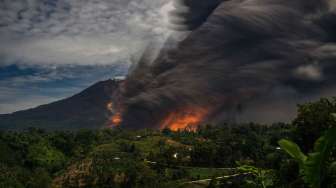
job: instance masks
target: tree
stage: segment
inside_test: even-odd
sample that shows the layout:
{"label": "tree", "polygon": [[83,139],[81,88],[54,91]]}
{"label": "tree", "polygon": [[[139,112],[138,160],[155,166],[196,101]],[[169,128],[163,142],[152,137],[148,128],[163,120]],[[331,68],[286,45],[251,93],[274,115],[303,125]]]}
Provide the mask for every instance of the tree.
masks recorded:
{"label": "tree", "polygon": [[62,152],[61,152],[50,146],[47,142],[43,141],[36,144],[31,145],[28,149],[27,161],[33,166],[31,167],[41,167],[53,171],[57,170],[63,167],[63,163],[64,164],[66,159]]}
{"label": "tree", "polygon": [[32,174],[30,179],[27,183],[26,187],[29,188],[40,188],[44,187],[46,188],[50,186],[52,180],[49,174],[45,169],[41,168],[37,168]]}
{"label": "tree", "polygon": [[0,187],[3,188],[23,188],[25,187],[19,179],[17,175],[18,175],[19,172],[12,169],[11,169],[5,165],[1,163],[0,164]]}
{"label": "tree", "polygon": [[200,142],[194,145],[194,147],[192,151],[191,152],[191,161],[193,165],[200,166],[213,166],[215,161],[216,153],[216,145],[210,141],[203,141],[205,142]]}
{"label": "tree", "polygon": [[314,141],[320,137],[323,133],[325,131],[332,127],[336,127],[336,119],[331,115],[336,112],[336,97],[329,99],[323,98],[316,102],[312,102],[301,105],[298,106],[298,113],[297,118],[293,121],[293,125],[296,127],[295,134],[297,139],[296,141],[301,145],[304,152],[308,152],[312,150],[314,145]]}
{"label": "tree", "polygon": [[72,155],[74,153],[72,153],[75,146],[74,134],[70,132],[54,132],[56,133],[52,133],[50,137],[49,135],[49,141],[51,145],[52,146],[59,150],[63,153],[68,156]]}
{"label": "tree", "polygon": [[304,180],[310,187],[314,188],[327,187],[327,182],[326,181],[328,178],[328,173],[335,162],[330,162],[329,159],[336,144],[336,128],[331,128],[333,129],[328,130],[325,135],[319,138],[315,143],[314,152],[310,153],[307,155],[301,152],[301,150],[299,146],[293,142],[284,139],[279,141],[279,144],[283,150],[284,150],[299,163],[300,171],[302,175]]}

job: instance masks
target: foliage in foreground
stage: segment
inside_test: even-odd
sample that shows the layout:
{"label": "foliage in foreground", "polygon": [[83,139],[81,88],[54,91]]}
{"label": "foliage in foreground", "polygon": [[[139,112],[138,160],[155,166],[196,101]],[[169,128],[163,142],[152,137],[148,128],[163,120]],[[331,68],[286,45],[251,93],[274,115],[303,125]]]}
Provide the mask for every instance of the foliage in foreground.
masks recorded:
{"label": "foliage in foreground", "polygon": [[[0,187],[12,188],[37,188],[56,187],[73,188],[77,187],[98,188],[157,188],[187,187],[246,188],[274,188],[335,187],[336,172],[335,153],[335,121],[331,114],[336,112],[336,104],[335,99],[323,99],[317,102],[299,106],[298,117],[290,124],[284,124],[280,123],[272,125],[246,124],[230,126],[224,125],[220,127],[206,126],[201,127],[195,132],[181,131],[175,132],[165,129],[161,131],[149,130],[130,131],[119,129],[106,129],[93,131],[83,130],[76,132],[45,132],[39,129],[31,129],[21,132],[0,132]],[[318,140],[314,146],[308,138]],[[279,149],[278,142],[281,138],[280,144],[283,150]],[[332,131],[324,133],[328,128]],[[294,140],[299,145],[289,141]]]}
{"label": "foliage in foreground", "polygon": [[[331,161],[333,149],[336,145],[336,128],[332,128],[326,132],[324,136],[320,137],[315,143],[314,150],[313,152],[306,155],[302,153],[300,147],[296,144],[288,140],[283,139],[279,141],[279,145],[293,158],[298,161],[300,167],[300,171],[303,177],[303,179],[310,187],[315,188],[325,187],[329,186],[331,180],[335,174],[334,170],[336,161]],[[331,186],[336,186],[335,184]]]}

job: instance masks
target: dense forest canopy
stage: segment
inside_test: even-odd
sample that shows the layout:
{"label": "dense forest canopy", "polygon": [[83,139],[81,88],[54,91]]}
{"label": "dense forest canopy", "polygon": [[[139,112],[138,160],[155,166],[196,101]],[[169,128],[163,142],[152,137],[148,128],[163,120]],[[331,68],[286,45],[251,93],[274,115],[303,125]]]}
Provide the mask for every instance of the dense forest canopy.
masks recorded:
{"label": "dense forest canopy", "polygon": [[[47,132],[40,129],[30,129],[19,132],[4,131],[0,133],[0,187],[12,188],[70,187],[105,188],[112,187],[129,188],[136,187],[140,188],[204,187],[261,187],[265,188],[280,187],[290,187],[294,188],[307,187],[336,187],[335,138],[336,119],[333,115],[336,110],[336,99],[332,98],[305,104],[299,106],[297,118],[291,124],[277,123],[272,125],[248,124],[226,124],[219,126],[204,125],[194,131],[182,130],[173,132],[169,129],[155,130],[146,129],[135,131],[124,130],[119,128],[96,130],[81,130],[77,132]],[[302,156],[307,162],[301,162],[294,156]],[[318,161],[318,167],[314,165]]]}

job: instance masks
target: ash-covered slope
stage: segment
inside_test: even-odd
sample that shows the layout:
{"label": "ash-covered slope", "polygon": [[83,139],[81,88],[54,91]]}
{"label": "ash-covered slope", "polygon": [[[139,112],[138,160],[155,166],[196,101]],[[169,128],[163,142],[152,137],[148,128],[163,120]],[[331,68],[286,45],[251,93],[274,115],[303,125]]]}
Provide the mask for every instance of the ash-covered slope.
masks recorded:
{"label": "ash-covered slope", "polygon": [[69,98],[48,104],[31,109],[4,115],[0,115],[0,130],[18,130],[25,129],[29,127],[33,127],[42,128],[48,130],[74,130],[82,128],[95,129],[104,126],[109,117],[108,111],[106,106],[109,101],[111,96],[118,86],[119,81],[111,80],[102,81],[95,84],[81,92]]}

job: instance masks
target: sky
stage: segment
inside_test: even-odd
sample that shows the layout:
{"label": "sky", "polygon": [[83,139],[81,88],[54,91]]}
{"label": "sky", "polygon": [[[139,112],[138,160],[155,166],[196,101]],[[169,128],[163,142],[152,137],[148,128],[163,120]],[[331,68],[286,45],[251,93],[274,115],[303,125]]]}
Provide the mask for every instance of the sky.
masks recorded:
{"label": "sky", "polygon": [[170,0],[48,0],[0,0],[0,114],[8,113],[33,107],[71,96],[98,81],[126,75],[128,68],[132,63],[136,63],[137,59],[148,44],[153,41],[163,41],[171,31],[167,28],[168,12],[172,6]]}

